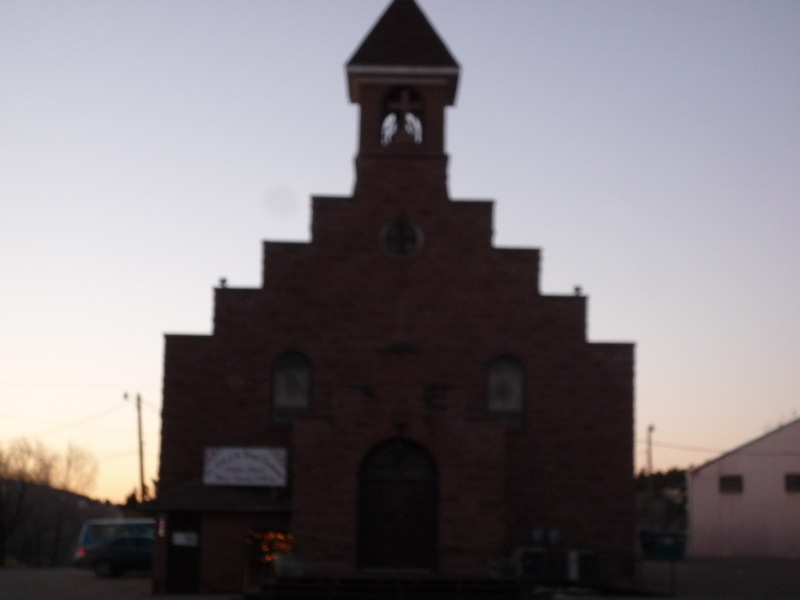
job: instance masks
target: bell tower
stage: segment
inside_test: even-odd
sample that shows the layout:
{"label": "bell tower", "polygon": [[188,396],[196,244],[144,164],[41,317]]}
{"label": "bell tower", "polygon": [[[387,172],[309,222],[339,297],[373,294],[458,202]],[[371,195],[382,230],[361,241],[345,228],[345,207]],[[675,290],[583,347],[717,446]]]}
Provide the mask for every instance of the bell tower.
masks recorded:
{"label": "bell tower", "polygon": [[454,104],[459,73],[458,64],[414,0],[394,0],[346,65],[350,100],[360,105],[360,126],[359,149],[356,163],[357,189],[362,177],[371,175],[373,169],[394,171],[399,162],[427,161],[443,184],[446,180],[446,155],[444,151],[445,107]]}

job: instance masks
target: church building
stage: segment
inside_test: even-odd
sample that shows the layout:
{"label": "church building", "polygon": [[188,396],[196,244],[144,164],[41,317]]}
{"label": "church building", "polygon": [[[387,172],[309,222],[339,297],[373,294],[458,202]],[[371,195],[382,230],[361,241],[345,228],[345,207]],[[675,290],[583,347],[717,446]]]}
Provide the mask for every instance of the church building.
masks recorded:
{"label": "church building", "polygon": [[264,242],[262,287],[246,289],[221,286],[215,290],[212,334],[165,336],[162,441],[157,497],[149,506],[159,518],[153,591],[170,593],[239,591],[261,573],[363,577],[376,573],[421,574],[433,577],[543,576],[618,581],[631,575],[635,541],[633,475],[634,345],[587,341],[587,299],[580,292],[548,296],[539,291],[539,250],[493,247],[492,201],[457,201],[448,197],[444,115],[455,102],[460,67],[414,0],[393,0],[346,65],[349,99],[360,107],[359,144],[351,197],[314,196],[310,243]]}

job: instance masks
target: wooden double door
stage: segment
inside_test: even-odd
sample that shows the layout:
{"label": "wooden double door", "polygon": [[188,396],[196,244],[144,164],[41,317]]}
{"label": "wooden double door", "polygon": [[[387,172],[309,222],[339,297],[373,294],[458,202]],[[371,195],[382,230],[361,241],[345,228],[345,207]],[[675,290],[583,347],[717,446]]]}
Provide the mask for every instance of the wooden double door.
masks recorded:
{"label": "wooden double door", "polygon": [[437,566],[438,477],[435,464],[429,453],[420,445],[400,437],[381,443],[369,452],[362,463],[359,475],[358,518],[358,565],[363,569],[419,570],[434,571]]}

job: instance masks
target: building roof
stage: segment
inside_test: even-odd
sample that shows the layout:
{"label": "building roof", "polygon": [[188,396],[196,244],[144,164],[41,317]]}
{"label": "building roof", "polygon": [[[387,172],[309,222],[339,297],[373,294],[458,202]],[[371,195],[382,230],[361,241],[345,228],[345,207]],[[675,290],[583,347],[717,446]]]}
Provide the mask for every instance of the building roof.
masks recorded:
{"label": "building roof", "polygon": [[358,97],[356,82],[359,75],[387,74],[445,76],[449,79],[453,99],[455,95],[455,85],[459,70],[458,64],[425,15],[414,0],[393,0],[347,63],[347,68],[351,99],[355,101]]}
{"label": "building roof", "polygon": [[394,0],[368,34],[348,63],[348,68],[352,66],[419,66],[459,68],[457,63],[424,14],[414,0]]}
{"label": "building roof", "polygon": [[143,504],[142,509],[146,511],[159,512],[199,511],[210,512],[256,512],[289,513],[290,509],[287,500],[273,498],[269,488],[229,487],[206,486],[199,482],[195,482],[182,487],[160,495],[156,498]]}
{"label": "building roof", "polygon": [[[707,467],[732,455],[742,453],[747,449],[779,433],[791,428],[798,428],[798,434],[800,434],[800,417],[791,421],[765,433],[728,451],[723,453],[699,466],[689,470],[689,474],[693,476]],[[800,444],[800,438],[798,438],[798,444]]]}

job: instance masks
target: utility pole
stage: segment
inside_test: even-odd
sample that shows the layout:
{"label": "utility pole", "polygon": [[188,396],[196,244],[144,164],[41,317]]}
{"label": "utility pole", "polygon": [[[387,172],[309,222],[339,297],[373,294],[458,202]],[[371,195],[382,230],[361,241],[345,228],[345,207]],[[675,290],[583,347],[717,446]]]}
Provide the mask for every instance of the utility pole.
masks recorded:
{"label": "utility pole", "polygon": [[652,457],[652,434],[656,427],[652,424],[648,426],[647,449],[647,469],[648,473],[647,486],[649,521],[650,528],[655,526],[655,505],[654,482],[653,464]]}
{"label": "utility pole", "polygon": [[[138,430],[138,442],[139,464],[139,475],[140,497],[140,501],[143,502],[146,500],[146,495],[144,483],[143,445],[142,425],[141,406],[141,396],[137,392],[135,401],[136,403]],[[128,400],[127,391],[124,395],[124,400]]]}

